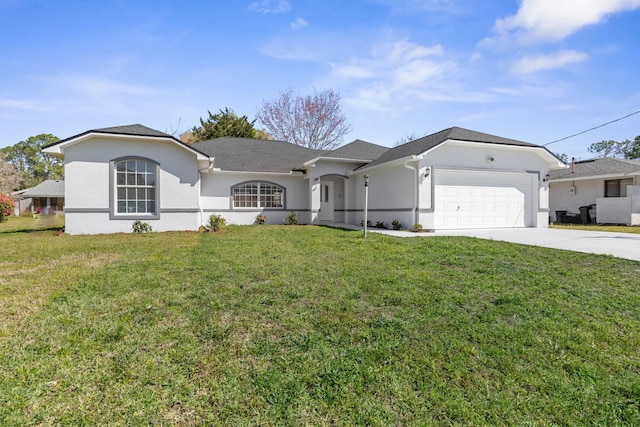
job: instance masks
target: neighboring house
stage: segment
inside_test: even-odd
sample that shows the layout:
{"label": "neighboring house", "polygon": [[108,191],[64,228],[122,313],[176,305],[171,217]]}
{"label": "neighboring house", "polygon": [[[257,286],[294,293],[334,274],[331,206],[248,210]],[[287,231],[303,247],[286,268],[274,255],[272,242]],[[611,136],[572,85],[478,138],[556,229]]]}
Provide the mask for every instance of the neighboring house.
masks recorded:
{"label": "neighboring house", "polygon": [[31,212],[32,202],[33,202],[31,198],[24,198],[23,194],[31,188],[28,188],[13,192],[10,194],[15,203],[14,215],[17,216],[25,212]]}
{"label": "neighboring house", "polygon": [[550,208],[553,221],[561,222],[563,212],[576,214],[580,213],[580,208],[589,206],[588,211],[592,220],[602,224],[615,224],[640,225],[640,161],[606,157],[602,158],[575,162],[568,169],[552,171],[550,175]]}
{"label": "neighboring house", "polygon": [[20,195],[21,200],[31,201],[28,206],[32,213],[53,214],[62,214],[64,209],[65,186],[63,180],[46,180],[36,186],[23,191]]}
{"label": "neighboring house", "polygon": [[339,223],[360,224],[364,217],[365,203],[364,176],[369,175],[368,216],[372,223],[383,222],[388,226],[395,219],[408,229],[417,223],[428,229],[497,227],[547,227],[549,215],[547,175],[550,169],[565,167],[564,163],[542,146],[454,127],[391,149],[363,141],[357,140],[332,151],[313,150],[284,142],[225,137],[188,145],[166,134],[138,124],[91,130],[44,147],[46,153],[65,158],[66,231],[71,234],[130,232],[132,222],[139,219],[150,223],[155,231],[194,230],[206,223],[211,214],[220,214],[233,224],[252,224],[257,215],[265,215],[268,223],[281,223],[289,212],[295,212],[300,223]]}

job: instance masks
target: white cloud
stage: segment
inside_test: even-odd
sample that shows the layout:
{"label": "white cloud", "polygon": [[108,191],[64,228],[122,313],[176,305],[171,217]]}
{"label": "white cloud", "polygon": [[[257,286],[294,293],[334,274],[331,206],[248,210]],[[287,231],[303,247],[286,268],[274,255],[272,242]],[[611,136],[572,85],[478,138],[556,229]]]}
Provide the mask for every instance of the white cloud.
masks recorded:
{"label": "white cloud", "polygon": [[383,110],[394,107],[390,104],[409,99],[440,99],[442,95],[439,83],[444,76],[456,69],[456,63],[444,57],[445,53],[441,45],[426,46],[417,44],[404,40],[383,44],[373,48],[368,56],[350,58],[349,62],[342,64],[333,64],[333,78],[340,84],[347,84],[352,86],[351,93],[354,95],[345,97],[345,103],[362,108]]}
{"label": "white cloud", "polygon": [[276,13],[282,13],[290,11],[290,3],[286,0],[262,0],[260,1],[255,1],[249,4],[248,9],[252,11],[265,14]]}
{"label": "white cloud", "polygon": [[297,17],[295,21],[291,23],[291,27],[293,30],[297,30],[306,27],[308,24],[308,22],[304,19],[300,17]]}
{"label": "white cloud", "polygon": [[512,68],[512,71],[517,74],[530,74],[542,70],[547,70],[559,68],[571,64],[581,62],[586,60],[590,57],[585,53],[573,50],[568,51],[560,51],[550,54],[526,56],[519,59]]}
{"label": "white cloud", "polygon": [[497,34],[495,39],[485,39],[484,43],[488,44],[515,39],[517,43],[550,42],[559,41],[587,26],[596,24],[605,21],[611,14],[620,13],[640,8],[640,0],[522,0],[519,10],[515,15],[496,20],[494,29]]}
{"label": "white cloud", "polygon": [[367,79],[375,76],[373,71],[365,67],[353,64],[348,64],[346,65],[333,65],[333,74],[338,77],[346,80],[355,79]]}
{"label": "white cloud", "polygon": [[473,63],[481,61],[483,59],[483,55],[482,54],[478,52],[474,52],[469,59],[471,63]]}
{"label": "white cloud", "polygon": [[69,74],[56,79],[58,85],[62,85],[84,96],[97,97],[106,97],[118,95],[149,95],[153,90],[145,86],[128,84],[108,79],[102,77],[92,76],[75,75]]}
{"label": "white cloud", "polygon": [[17,99],[4,98],[0,98],[0,108],[4,108],[20,110],[35,110],[39,109],[37,103],[38,102],[33,101]]}

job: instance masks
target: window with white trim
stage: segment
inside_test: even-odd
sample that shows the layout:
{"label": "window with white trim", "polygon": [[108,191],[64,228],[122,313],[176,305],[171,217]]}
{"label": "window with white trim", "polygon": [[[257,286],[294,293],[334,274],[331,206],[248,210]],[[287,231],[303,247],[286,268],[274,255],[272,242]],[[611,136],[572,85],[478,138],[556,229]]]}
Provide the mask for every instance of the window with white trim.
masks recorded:
{"label": "window with white trim", "polygon": [[125,159],[115,162],[115,192],[116,196],[115,211],[117,215],[157,215],[157,165],[153,162],[141,159]]}
{"label": "window with white trim", "polygon": [[284,188],[272,183],[260,182],[255,181],[239,184],[233,187],[232,194],[234,208],[259,208],[284,209]]}

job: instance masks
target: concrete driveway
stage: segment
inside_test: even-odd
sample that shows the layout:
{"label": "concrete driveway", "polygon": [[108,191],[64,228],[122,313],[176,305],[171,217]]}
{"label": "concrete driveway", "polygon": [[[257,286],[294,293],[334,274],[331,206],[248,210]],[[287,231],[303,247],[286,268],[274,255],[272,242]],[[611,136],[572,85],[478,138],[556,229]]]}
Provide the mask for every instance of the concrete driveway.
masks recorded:
{"label": "concrete driveway", "polygon": [[[427,233],[414,233],[406,231],[399,231],[368,228],[370,232],[402,237],[458,236],[464,236],[551,248],[598,254],[611,255],[632,260],[640,261],[640,234],[605,232],[542,228],[480,229],[456,230],[445,230]],[[334,227],[358,230],[362,230],[362,227],[346,224],[327,224]]]}
{"label": "concrete driveway", "polygon": [[467,236],[529,245],[588,253],[611,255],[617,257],[640,261],[640,234],[558,229],[544,228],[517,228],[515,229],[484,229],[462,230],[445,230],[426,234],[434,236]]}

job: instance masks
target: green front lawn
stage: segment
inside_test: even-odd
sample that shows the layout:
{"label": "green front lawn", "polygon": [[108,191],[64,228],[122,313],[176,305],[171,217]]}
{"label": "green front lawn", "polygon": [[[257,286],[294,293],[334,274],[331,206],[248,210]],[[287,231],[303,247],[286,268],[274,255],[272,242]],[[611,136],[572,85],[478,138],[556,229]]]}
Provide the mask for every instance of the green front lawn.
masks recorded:
{"label": "green front lawn", "polygon": [[374,234],[363,240],[360,232],[308,226],[244,226],[216,234],[156,233],[141,235],[66,236],[48,232],[0,234],[0,415],[3,425],[329,425],[635,425],[640,415],[640,262],[460,237],[396,238]]}
{"label": "green front lawn", "polygon": [[550,228],[565,229],[581,230],[590,231],[599,231],[614,232],[629,233],[640,234],[640,227],[636,226],[632,226],[604,225],[598,225],[564,224],[560,224],[556,224],[550,225]]}
{"label": "green front lawn", "polygon": [[0,233],[27,232],[43,230],[52,230],[56,231],[61,230],[64,226],[64,215],[24,215],[16,217],[14,216],[7,217],[5,222],[0,223]]}

